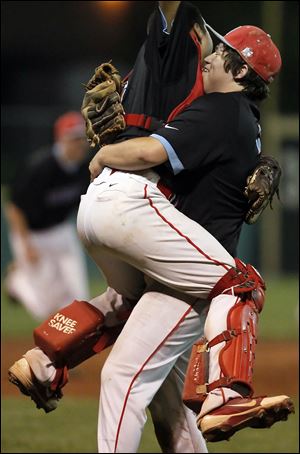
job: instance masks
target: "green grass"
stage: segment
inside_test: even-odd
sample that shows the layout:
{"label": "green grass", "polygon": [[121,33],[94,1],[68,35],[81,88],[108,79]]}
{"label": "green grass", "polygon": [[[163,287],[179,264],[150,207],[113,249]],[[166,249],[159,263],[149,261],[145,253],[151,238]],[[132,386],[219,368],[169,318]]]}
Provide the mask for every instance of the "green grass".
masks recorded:
{"label": "green grass", "polygon": [[47,414],[40,410],[38,411],[30,400],[26,398],[14,398],[11,397],[2,399],[2,447],[1,452],[14,453],[39,453],[87,452],[97,452],[96,439],[97,409],[97,402],[90,399],[76,399],[72,400],[65,398],[62,406],[54,412]]}
{"label": "green grass", "polygon": [[[298,309],[299,305],[298,288],[298,276],[287,276],[276,279],[272,278],[266,279],[267,285],[266,300],[264,308],[260,316],[259,327],[259,334],[261,339],[293,340],[298,338]],[[22,337],[31,336],[32,331],[40,322],[33,319],[25,310],[22,306],[9,304],[2,291],[1,306],[2,318],[1,316],[2,334],[3,337]],[[95,296],[105,290],[103,281],[94,279],[91,283],[91,295]]]}
{"label": "green grass", "polygon": [[[96,432],[97,422],[98,400],[85,398],[74,398],[66,396],[57,410],[49,414],[36,410],[32,402],[23,396],[13,398],[4,396],[2,400],[2,453],[17,453],[21,452],[30,453],[38,452],[73,453],[97,452]],[[267,279],[267,298],[264,309],[260,317],[259,328],[260,338],[267,339],[296,340],[298,336],[298,277],[283,277],[279,279]],[[275,424],[272,428],[265,430],[245,429],[233,436],[229,442],[208,443],[208,450],[212,453],[248,453],[252,452],[261,453],[290,453],[299,452],[298,443],[298,404],[295,416],[291,415],[288,421]],[[22,307],[9,304],[6,298],[2,297],[1,311],[2,315],[2,339],[9,338],[32,338],[32,329],[40,323],[33,319]],[[151,418],[147,420],[139,451],[140,453],[161,452],[154,434]],[[91,285],[91,294],[94,296],[104,290],[103,283],[97,283],[95,279]]]}
{"label": "green grass", "polygon": [[[90,398],[75,398],[65,397],[58,409],[48,414],[36,409],[31,401],[26,397],[14,398],[2,398],[2,441],[1,452],[6,453],[90,453],[97,452],[96,432],[97,422],[97,412],[98,402]],[[234,435],[229,442],[208,443],[208,450],[212,453],[294,453],[298,452],[298,407],[295,415],[291,415],[287,421],[278,423],[269,429],[261,430],[245,429]],[[154,435],[151,419],[148,417],[138,453],[160,453],[161,451]]]}
{"label": "green grass", "polygon": [[260,316],[259,325],[259,333],[262,338],[282,340],[284,339],[289,340],[297,339],[299,334],[299,276],[287,276],[275,279],[269,278],[271,279],[266,278],[266,283],[267,287],[265,304]]}
{"label": "green grass", "polygon": [[[37,410],[29,399],[8,397],[2,399],[2,435],[1,452],[6,453],[84,453],[97,453],[97,423],[98,401],[90,398],[76,398],[65,397],[59,408],[53,412],[46,414],[42,410]],[[139,452],[150,452],[157,453],[161,451],[153,433],[152,419],[148,417]]]}

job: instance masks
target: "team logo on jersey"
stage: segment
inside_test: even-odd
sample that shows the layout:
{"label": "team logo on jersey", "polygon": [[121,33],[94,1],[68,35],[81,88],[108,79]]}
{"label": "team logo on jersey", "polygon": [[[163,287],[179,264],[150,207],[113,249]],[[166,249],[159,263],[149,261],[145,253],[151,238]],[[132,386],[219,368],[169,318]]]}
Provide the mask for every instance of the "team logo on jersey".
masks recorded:
{"label": "team logo on jersey", "polygon": [[179,131],[179,129],[175,127],[171,126],[167,124],[166,123],[165,128],[172,129]]}
{"label": "team logo on jersey", "polygon": [[123,101],[125,94],[126,91],[128,86],[128,81],[126,81],[123,87],[123,88],[120,99],[121,103]]}

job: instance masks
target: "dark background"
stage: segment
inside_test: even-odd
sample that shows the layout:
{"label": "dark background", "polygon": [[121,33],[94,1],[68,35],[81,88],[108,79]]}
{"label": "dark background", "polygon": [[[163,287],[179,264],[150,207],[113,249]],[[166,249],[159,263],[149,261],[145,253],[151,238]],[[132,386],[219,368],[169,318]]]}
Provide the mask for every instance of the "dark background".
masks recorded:
{"label": "dark background", "polygon": [[[2,95],[1,148],[1,182],[4,189],[16,176],[16,167],[33,150],[52,141],[52,125],[57,116],[68,110],[80,110],[83,94],[83,84],[90,78],[96,66],[111,59],[125,77],[133,64],[137,53],[146,36],[147,20],[156,3],[152,1],[107,2],[91,1],[2,1],[1,6]],[[288,117],[298,118],[298,107],[299,89],[298,80],[299,54],[298,1],[271,2],[255,1],[195,1],[206,21],[222,34],[240,25],[252,24],[263,28],[270,33],[281,51],[283,66],[280,76],[274,84],[275,93],[268,103],[276,114]],[[280,208],[281,224],[281,253],[280,265],[283,271],[292,272],[298,269],[298,215],[298,158],[299,137],[293,133],[292,137],[284,137],[277,153],[289,176],[292,171],[292,178],[283,179],[283,203],[292,191],[293,203]],[[252,226],[251,230],[246,227],[242,250],[255,264],[259,265],[260,235],[260,226]]]}

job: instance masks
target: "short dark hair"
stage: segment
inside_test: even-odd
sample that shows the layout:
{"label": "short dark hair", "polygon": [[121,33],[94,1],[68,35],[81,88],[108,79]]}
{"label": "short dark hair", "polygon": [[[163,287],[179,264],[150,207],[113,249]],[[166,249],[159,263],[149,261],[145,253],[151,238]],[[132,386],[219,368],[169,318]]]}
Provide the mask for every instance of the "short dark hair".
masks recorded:
{"label": "short dark hair", "polygon": [[[225,62],[224,64],[224,68],[227,73],[231,71],[236,82],[244,87],[243,92],[251,99],[255,101],[261,101],[265,99],[269,96],[270,91],[267,83],[249,66],[235,50],[225,45],[225,49],[224,58]],[[249,69],[246,75],[242,78],[235,78],[241,69],[246,63]]]}

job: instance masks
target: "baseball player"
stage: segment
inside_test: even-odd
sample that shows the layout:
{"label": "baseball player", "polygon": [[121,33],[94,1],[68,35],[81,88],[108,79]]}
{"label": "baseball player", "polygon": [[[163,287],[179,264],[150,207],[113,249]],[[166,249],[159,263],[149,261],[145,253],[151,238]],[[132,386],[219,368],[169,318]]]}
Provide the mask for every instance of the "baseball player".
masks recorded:
{"label": "baseball player", "polygon": [[[169,304],[162,305],[162,301],[160,299],[160,295],[154,292],[148,292],[138,303],[123,330],[121,336],[125,342],[126,337],[130,337],[131,332],[136,334],[136,329],[134,329],[135,323],[139,320],[143,313],[147,313],[147,308],[155,306],[154,314],[149,311],[147,316],[144,320],[151,321],[147,327],[151,332],[154,331],[157,336],[155,342],[158,342],[158,338],[165,335],[168,331],[167,338],[172,340],[171,345],[174,340],[178,344],[178,348],[184,349],[184,352],[191,344],[196,339],[191,336],[187,343],[187,339],[184,340],[180,337],[186,337],[187,333],[192,329],[191,332],[196,333],[196,326],[199,326],[199,320],[197,316],[195,318],[194,308],[196,307],[195,304],[192,310],[191,306],[187,312],[186,309],[186,305],[184,303],[185,313],[182,312],[184,307],[179,304],[173,302],[175,301],[170,297]],[[197,270],[195,269],[195,275],[194,277],[197,282],[191,285],[188,281],[188,277],[183,275],[183,280],[181,277],[181,275],[184,270],[182,267],[182,263],[177,267],[175,263],[175,268],[169,271],[162,262],[161,269],[158,265],[158,270],[163,270],[164,275],[161,280],[176,288],[183,289],[188,292],[197,296],[208,297],[207,290],[210,290],[210,288],[214,279],[218,280],[218,276],[208,273],[205,277],[205,283],[202,279],[200,268],[210,263],[215,266],[225,268],[225,272],[222,273],[227,275],[227,269],[230,269],[230,266],[235,266],[235,262],[233,260],[226,251],[219,247],[220,245],[216,244],[213,237],[209,236],[207,238],[205,231],[201,230],[199,237],[203,243],[208,244],[209,248],[212,247],[211,251],[215,251],[215,253],[210,253],[204,252],[206,261],[206,263],[200,260],[197,254],[191,258],[191,256],[187,255],[184,256],[184,260],[188,263],[192,265],[193,268],[199,268],[197,274]],[[186,235],[182,235],[181,231],[177,226],[182,222],[181,226],[188,230],[188,224],[185,224],[186,221],[180,216],[174,214],[172,209],[169,210],[168,200],[166,198],[162,199],[162,194],[157,191],[155,183],[159,180],[155,180],[155,173],[150,173],[152,174],[147,173],[146,176],[148,179],[150,174],[150,179],[146,184],[145,179],[145,172],[144,175],[138,175],[138,178],[132,177],[133,181],[129,180],[126,180],[126,183],[130,183],[131,188],[134,189],[133,194],[138,194],[138,188],[141,184],[143,188],[143,198],[136,197],[139,201],[139,208],[142,204],[144,207],[142,200],[146,201],[159,217],[159,221],[165,222],[170,214],[170,216],[174,216],[174,222],[167,224],[169,228],[173,229],[176,234],[177,232],[176,241],[174,235],[174,245],[180,249],[183,254],[191,252],[185,249],[186,242],[194,248],[196,245],[195,249],[198,253],[203,254],[203,252],[197,245],[197,239],[193,240],[193,232],[195,227],[195,233],[197,233],[198,224],[191,223],[191,234]],[[95,180],[94,185],[90,187],[89,192],[87,194],[87,199],[93,192],[93,186],[102,186],[103,191],[99,191],[95,200],[95,201],[99,201],[101,199],[100,194],[104,195],[102,202],[102,206],[111,196],[111,192],[118,191],[123,194],[124,188],[128,188],[124,191],[125,197],[130,188],[127,184],[122,187],[123,176],[117,184],[116,181],[118,180],[119,172],[114,172],[113,175],[109,175],[109,178],[116,174],[117,178],[105,180],[106,177],[104,172],[102,181],[100,178]],[[167,341],[164,336],[162,342],[158,346],[158,350],[164,359],[166,355],[171,360],[164,365],[164,369],[163,374],[160,374],[160,379],[158,380],[154,372],[158,373],[158,369],[152,373],[151,372],[147,374],[152,380],[151,383],[155,382],[155,386],[151,388],[151,393],[156,390],[154,388],[162,382],[166,373],[168,372],[168,367],[171,367],[177,359],[180,354],[176,349],[171,348]],[[166,259],[167,255],[165,255],[164,251],[155,250],[153,257],[147,257],[146,264],[147,265],[139,263],[139,257],[137,253],[137,259],[134,255],[140,247],[137,241],[136,245],[137,248],[129,258],[128,262],[129,261],[139,268],[143,271],[146,271],[149,275],[158,278],[155,275],[157,272],[153,263],[157,261],[160,262],[160,260],[164,261],[171,261],[173,266],[173,261],[169,259],[171,258]],[[219,402],[225,403],[230,397],[239,396],[242,395],[230,388],[228,389],[222,389],[223,396],[221,399],[221,395],[215,397],[216,394],[208,395],[205,400],[206,404],[206,409],[202,413],[200,417],[200,423],[204,422],[203,421],[203,415],[207,413],[211,413],[211,410],[215,407],[226,407]],[[96,249],[99,247],[99,235],[98,226],[97,224],[97,229],[90,229],[91,224],[90,219],[93,223],[95,220],[98,224],[97,220],[92,214],[91,218],[87,216],[84,223],[84,230],[81,231],[82,234],[86,235],[85,241],[88,246],[90,253],[93,249],[92,255],[97,253]],[[114,452],[125,452],[121,450],[126,448],[126,443],[124,439],[125,435],[124,428],[127,424],[123,424],[123,418],[125,412],[121,411],[122,416],[121,420],[117,424],[113,417],[107,417],[107,426],[109,421],[110,421],[112,429],[115,429],[116,425],[118,426],[117,432],[118,436],[114,436]],[[158,309],[162,309],[166,306],[168,307],[169,321],[170,324],[168,326],[160,327],[161,329],[153,331],[153,325],[153,324],[158,325],[154,315],[157,317]],[[103,428],[99,432],[99,438],[100,448],[99,448],[101,452],[111,452],[110,450],[106,451],[104,449],[111,449],[108,445],[112,443],[111,437],[109,436],[108,431],[111,430],[102,423]],[[114,361],[114,359],[119,359],[117,354],[116,358],[113,357],[116,351],[122,356],[122,350],[120,354],[120,350],[122,342],[118,341],[116,345],[118,344],[118,347],[114,347],[113,351],[109,358],[114,358],[109,362],[110,364],[106,367],[105,365],[105,373],[108,373],[109,378],[108,382],[116,380],[112,380],[112,376],[117,375],[116,378],[117,380],[118,374],[113,373],[113,364],[117,365]],[[142,387],[143,382],[143,378],[139,378],[143,376],[143,372],[147,370],[146,367],[150,366],[150,370],[157,365],[157,358],[155,358],[155,355],[151,356],[150,361],[147,361],[140,370],[140,374],[133,377],[134,379],[138,377]],[[126,153],[134,153],[136,151],[135,144],[138,143],[134,140],[116,146],[104,148],[102,150],[114,150],[121,145],[125,145],[122,151]],[[86,208],[90,209],[93,204],[93,199],[89,200],[85,200],[81,207],[83,207],[79,216],[79,229],[81,224],[82,218],[80,220],[80,216],[85,213]],[[179,321],[175,329],[173,329],[169,332],[171,326],[174,322],[179,316],[180,313],[183,319],[183,315],[185,315],[184,319],[179,325]],[[113,249],[115,245],[112,246],[112,238],[109,238],[107,243],[105,238],[104,251]],[[134,358],[133,365],[134,367],[134,361],[141,362],[141,356],[145,355],[146,351],[145,349],[143,352],[137,352],[136,358]],[[262,408],[266,409],[263,405],[267,406],[267,403],[262,404],[256,399],[253,405],[261,410]],[[133,425],[134,433],[136,434],[135,430],[137,425],[142,425],[143,421],[137,421],[133,418]],[[124,402],[129,405],[126,408],[126,412],[130,412],[127,416],[129,423],[130,421],[130,414],[132,413],[131,404]],[[164,129],[173,129],[174,132],[177,128],[175,121],[168,125],[171,127]],[[164,233],[163,227],[166,226],[162,223],[158,223],[157,225],[161,233],[160,234]],[[146,389],[140,391],[138,387],[136,392],[141,392],[144,399],[146,398],[147,393]],[[128,219],[122,218],[120,224],[126,227],[126,222],[131,221]],[[228,307],[231,304],[229,300],[233,297],[234,301],[233,306],[237,302],[237,298],[229,295],[228,303]],[[137,440],[138,436],[132,438],[130,437],[131,442],[135,447]],[[97,156],[97,169],[107,162],[99,162]],[[183,117],[178,116],[178,121],[182,121],[189,120],[189,118]],[[118,203],[120,208],[125,200],[116,200],[116,204]],[[253,277],[254,275],[259,282],[260,279],[256,272],[252,269]],[[155,304],[150,304],[147,300],[150,294],[151,298],[151,302],[157,300]],[[184,239],[183,244],[176,244],[178,239],[180,239],[180,237]],[[123,377],[121,377],[121,387],[126,385],[126,380],[122,380]],[[179,255],[174,249],[173,253],[174,257],[180,257],[181,253]],[[168,216],[160,216],[161,212],[161,208]],[[146,140],[152,144],[152,138],[148,139],[136,139],[139,140]],[[131,268],[122,265],[121,264],[122,268],[127,271]],[[121,183],[120,187],[113,189],[108,189]],[[147,196],[147,189],[150,189],[152,196]],[[97,204],[96,204],[93,211],[97,216]],[[166,138],[160,130],[158,135],[166,139]],[[157,206],[154,202],[160,203],[160,209],[156,210]],[[137,160],[137,165],[139,165],[141,153],[140,153]],[[132,240],[126,233],[126,241]],[[241,265],[240,271],[241,269],[242,271],[243,265],[237,263],[238,269]],[[147,210],[145,211],[146,216],[142,219],[148,219]],[[93,236],[96,232],[97,237],[95,242]],[[193,266],[198,259],[198,266],[194,267]],[[147,333],[149,337],[149,340],[151,340],[151,336],[147,329]],[[274,397],[270,404],[274,407]],[[132,166],[132,162],[129,158],[129,163],[128,165]],[[105,403],[102,407],[100,403],[100,410],[105,407]],[[256,128],[256,137],[254,143],[257,139],[257,132],[258,128]],[[145,157],[143,157],[143,165],[145,165]],[[107,200],[105,200],[105,194],[109,196]],[[90,206],[86,206],[85,202],[89,202]],[[215,313],[219,311],[214,306],[214,308]],[[145,224],[145,234],[148,227]],[[123,283],[121,278],[120,284],[122,287]],[[135,380],[130,383],[136,385]],[[282,399],[279,399],[279,404],[282,403]],[[130,142],[134,144],[131,149]],[[226,299],[225,294],[221,298]],[[113,166],[118,168],[119,164]],[[131,398],[131,394],[129,392],[128,396]],[[180,336],[177,340],[177,333]],[[104,391],[107,384],[107,382],[104,386]],[[121,432],[124,432],[123,436],[121,436]],[[135,198],[134,196],[132,199],[131,203]],[[225,54],[229,53],[228,49]],[[180,282],[181,278],[184,283]],[[231,84],[231,88],[235,87]],[[104,154],[104,160],[106,157],[104,152]],[[173,244],[173,240],[171,240],[171,244]],[[127,330],[126,334],[122,334]],[[151,361],[153,359],[153,367]],[[101,443],[104,443],[103,447],[102,447]],[[104,447],[105,443],[107,443],[106,447]],[[150,213],[154,214],[153,213],[150,209]],[[160,257],[165,257],[161,260]],[[221,291],[219,287],[218,292]],[[116,157],[112,154],[113,158]],[[122,293],[126,295],[126,292]],[[146,326],[142,326],[146,329]],[[197,337],[199,334],[197,331]],[[152,352],[156,354],[156,351]],[[242,90],[237,90],[238,92]],[[171,139],[168,137],[169,141]],[[126,327],[130,326],[128,329]],[[170,350],[168,353],[168,348]],[[121,360],[120,364],[123,362]],[[130,391],[130,386],[128,391]],[[214,399],[216,401],[213,403]],[[175,226],[175,229],[172,228]],[[229,307],[226,308],[229,310]],[[122,408],[125,410],[125,407]],[[100,235],[102,234],[100,231]],[[112,262],[114,261],[112,258]],[[148,346],[148,348],[152,346]],[[105,397],[105,390],[104,395]]]}
{"label": "baseball player", "polygon": [[[180,374],[179,379],[175,368],[170,374],[170,378],[165,381],[163,389],[159,393],[159,398],[153,400],[150,409],[157,434],[161,447],[166,452],[208,452],[203,440],[203,438],[197,428],[194,417],[191,412],[186,406],[182,405],[181,393],[183,370]],[[182,30],[178,30],[177,42],[182,40],[187,31],[191,26],[192,18],[187,16],[191,16],[191,9],[190,11],[185,3],[181,8],[182,21],[177,23],[177,30],[181,26]],[[185,90],[182,96],[185,97],[192,88],[195,83],[195,77],[190,72],[186,74],[186,69],[183,67],[176,70],[180,70],[180,77],[184,77],[185,84],[179,84],[175,90],[176,95],[180,92],[184,86]],[[194,40],[189,44],[189,59],[193,59],[193,65],[191,69],[194,71],[199,71],[199,65],[200,51],[198,43],[196,48]],[[177,8],[180,2],[160,2],[160,6],[164,11],[169,23],[172,22]],[[109,305],[119,297],[112,289],[108,289],[102,299]],[[197,10],[193,6],[191,8],[196,17],[199,21],[202,27],[202,31],[199,31],[199,26],[195,26],[196,30],[202,34],[206,31],[203,25],[203,21]],[[140,134],[149,134],[148,130],[137,129],[133,124],[127,128],[127,133],[130,130]],[[126,103],[128,112],[131,96],[127,96],[132,93],[131,82],[136,82],[136,76],[129,83],[130,90],[127,91]],[[160,408],[162,404],[166,412],[174,416],[162,421]],[[157,26],[158,21],[161,19],[159,10],[157,10],[153,19],[153,25]],[[168,103],[175,96],[173,87],[168,96]],[[173,395],[172,401],[163,396],[169,396],[168,385],[172,391]],[[181,386],[176,395],[174,392],[175,382]],[[130,124],[135,119],[128,118],[126,123]],[[187,358],[180,360],[186,367]],[[169,110],[169,114],[175,105],[175,99]],[[177,58],[182,64],[183,60],[178,54]],[[172,402],[171,408],[168,410],[168,402]],[[164,423],[164,430],[158,430],[162,425]],[[163,16],[164,27],[167,21]],[[178,395],[178,404],[175,402]],[[202,325],[202,330],[199,335],[203,332],[203,322]],[[156,86],[153,89],[156,94]],[[134,113],[136,110],[130,110]],[[209,35],[206,36],[210,39]]]}
{"label": "baseball player", "polygon": [[[175,174],[186,171],[193,189],[188,195],[201,200],[199,211],[204,204],[203,193],[208,198],[206,209],[217,206],[214,228],[218,230],[218,218],[231,207],[227,227],[224,214],[221,223],[225,231],[235,231],[233,225],[245,217],[237,212],[243,209],[242,186],[260,151],[259,113],[255,102],[266,97],[267,86],[280,69],[280,54],[268,35],[257,27],[245,26],[233,30],[223,37],[215,52],[205,59],[203,80],[206,96],[198,98],[172,121],[147,138],[140,138],[102,147],[92,161],[90,168],[93,176],[98,175],[82,199],[78,216],[78,231],[91,256],[103,271],[110,285],[123,295],[134,298],[134,293],[128,293],[128,283],[131,279],[133,292],[139,276],[128,264],[170,287],[202,299],[213,297],[205,326],[205,335],[211,348],[210,355],[209,385],[204,388],[198,423],[206,438],[212,440],[223,439],[244,425],[248,406],[255,407],[256,418],[261,410],[273,416],[291,404],[287,395],[263,399],[253,398],[249,378],[252,373],[257,317],[263,306],[263,297],[245,305],[236,290],[241,283],[236,280],[233,258],[215,242],[215,238],[178,212],[158,187],[159,180],[153,172],[144,169],[168,162]],[[140,430],[144,424],[143,412],[183,349],[189,348],[195,328],[190,318],[190,310],[170,300],[168,304],[153,292],[144,294],[135,307],[117,340],[102,370],[98,441],[99,451],[104,452],[120,452],[127,449],[136,452]],[[264,285],[256,271],[250,268],[257,291],[263,292]],[[119,400],[112,409],[108,401],[114,390],[118,392]],[[228,428],[229,414],[236,417],[237,426]],[[246,343],[247,365],[243,364],[242,345]],[[235,340],[236,333],[248,332],[243,340]],[[236,262],[238,273],[243,273],[241,263]],[[250,283],[244,281],[242,285],[246,289]],[[209,195],[209,188],[213,188],[213,194]]]}
{"label": "baseball player", "polygon": [[22,303],[32,316],[41,320],[69,303],[76,295],[85,298],[89,296],[86,266],[82,250],[78,241],[76,230],[69,218],[79,204],[80,196],[86,189],[89,183],[89,175],[87,169],[89,147],[85,135],[85,124],[79,112],[67,112],[57,119],[54,126],[55,145],[38,151],[31,156],[27,166],[20,171],[11,188],[11,196],[5,210],[10,230],[9,237],[15,264],[10,269],[5,280],[6,291],[18,301]]}

